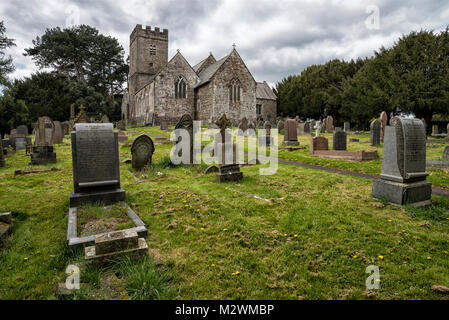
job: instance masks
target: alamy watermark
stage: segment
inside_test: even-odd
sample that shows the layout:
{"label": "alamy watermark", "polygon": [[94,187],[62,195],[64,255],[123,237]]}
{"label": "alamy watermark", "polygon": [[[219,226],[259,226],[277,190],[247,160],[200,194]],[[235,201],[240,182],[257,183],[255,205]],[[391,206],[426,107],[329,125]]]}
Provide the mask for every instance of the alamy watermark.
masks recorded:
{"label": "alamy watermark", "polygon": [[66,279],[65,285],[68,290],[79,290],[80,288],[80,268],[74,265],[69,265],[66,270],[66,274],[69,276]]}
{"label": "alamy watermark", "polygon": [[380,28],[380,9],[378,6],[374,5],[370,5],[366,8],[365,12],[370,15],[366,18],[365,23],[365,25],[368,30],[379,30]]}
{"label": "alamy watermark", "polygon": [[380,272],[379,267],[374,265],[371,265],[366,268],[365,273],[370,274],[366,279],[365,283],[366,285],[366,289],[371,290],[376,289],[380,289]]}

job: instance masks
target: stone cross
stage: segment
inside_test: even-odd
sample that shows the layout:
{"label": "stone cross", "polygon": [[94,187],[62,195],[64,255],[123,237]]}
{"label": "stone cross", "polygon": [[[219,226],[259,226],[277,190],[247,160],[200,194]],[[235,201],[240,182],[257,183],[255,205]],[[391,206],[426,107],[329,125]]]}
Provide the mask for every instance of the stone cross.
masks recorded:
{"label": "stone cross", "polygon": [[317,121],[315,124],[314,129],[316,130],[315,132],[315,136],[318,137],[321,129],[322,125],[321,121]]}
{"label": "stone cross", "polygon": [[222,141],[220,142],[225,143],[226,131],[226,129],[230,127],[231,126],[231,122],[227,119],[226,114],[223,114],[215,123],[219,128],[221,136]]}

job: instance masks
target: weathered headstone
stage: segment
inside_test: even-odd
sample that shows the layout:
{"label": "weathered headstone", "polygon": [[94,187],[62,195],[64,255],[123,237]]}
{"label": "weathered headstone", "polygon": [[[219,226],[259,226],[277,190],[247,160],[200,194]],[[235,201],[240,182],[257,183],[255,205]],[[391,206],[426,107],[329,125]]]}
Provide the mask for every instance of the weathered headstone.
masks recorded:
{"label": "weathered headstone", "polygon": [[28,127],[25,125],[21,125],[16,128],[16,133],[22,135],[26,137],[27,135],[28,137]]}
{"label": "weathered headstone", "polygon": [[256,127],[253,121],[249,121],[248,125],[248,129],[256,130]]}
{"label": "weathered headstone", "polygon": [[350,123],[348,122],[344,122],[344,130],[345,132],[349,132],[350,130]]}
{"label": "weathered headstone", "polygon": [[271,137],[271,130],[272,126],[270,122],[266,121],[264,125],[265,135],[259,136],[259,144],[265,144],[267,147],[272,145],[273,143],[273,137]]}
{"label": "weathered headstone", "polygon": [[305,124],[304,122],[300,122],[299,124],[298,122],[298,135],[304,135],[305,133]]}
{"label": "weathered headstone", "polygon": [[110,123],[109,117],[107,115],[103,115],[100,121],[102,123]]}
{"label": "weathered headstone", "polygon": [[370,126],[370,141],[372,146],[375,146],[380,145],[381,141],[381,123],[379,119],[375,119],[377,120],[373,120]]}
{"label": "weathered headstone", "polygon": [[82,123],[90,123],[92,122],[88,116],[85,111],[85,108],[82,104],[80,107],[80,110],[77,116],[75,117],[74,122],[75,124]]}
{"label": "weathered headstone", "polygon": [[380,115],[381,128],[380,139],[382,143],[384,140],[385,133],[385,129],[388,124],[388,116],[386,112],[384,110]]}
{"label": "weathered headstone", "polygon": [[133,143],[131,148],[132,158],[132,167],[137,170],[142,170],[146,166],[152,163],[152,156],[155,150],[153,141],[149,136],[144,134],[135,139]]}
{"label": "weathered headstone", "polygon": [[326,119],[325,126],[326,133],[332,133],[334,130],[333,118],[332,116],[328,116]]}
{"label": "weathered headstone", "polygon": [[168,130],[168,122],[166,120],[163,120],[161,121],[160,130]]}
{"label": "weathered headstone", "polygon": [[53,144],[59,144],[63,142],[63,137],[64,137],[62,125],[59,121],[54,121],[54,128],[55,128],[53,136]]}
{"label": "weathered headstone", "polygon": [[431,199],[432,187],[431,183],[426,181],[427,173],[425,172],[426,168],[426,136],[424,126],[421,120],[415,119],[395,117],[390,122],[390,126],[386,127],[383,155],[382,169],[380,179],[373,181],[372,195],[376,198],[385,199],[392,203],[401,205],[412,204],[416,206],[429,204]]}
{"label": "weathered headstone", "polygon": [[311,130],[311,122],[306,122],[304,125],[304,131],[303,129],[304,134],[310,134]]}
{"label": "weathered headstone", "polygon": [[35,131],[35,138],[34,145],[32,149],[31,159],[31,163],[35,165],[43,164],[48,163],[56,163],[56,155],[53,149],[53,135],[55,130],[53,121],[47,117],[40,117],[38,120]]}
{"label": "weathered headstone", "polygon": [[284,133],[284,138],[283,145],[292,146],[298,146],[299,144],[297,136],[297,123],[295,119],[287,119],[285,124]]}
{"label": "weathered headstone", "polygon": [[449,146],[446,146],[443,152],[443,159],[449,159]]}
{"label": "weathered headstone", "polygon": [[310,150],[309,150],[311,155],[313,155],[314,151],[323,150],[329,150],[328,140],[326,137],[322,136],[319,136],[311,138]]}
{"label": "weathered headstone", "polygon": [[347,133],[343,131],[341,131],[341,128],[336,128],[336,129],[333,135],[333,150],[347,150]]}
{"label": "weathered headstone", "polygon": [[105,205],[111,204],[125,200],[125,192],[120,186],[120,176],[118,142],[118,133],[113,131],[113,124],[76,124],[74,130],[71,135],[72,147],[72,162],[73,168],[74,190],[71,194],[70,199],[70,207],[77,207],[83,204],[100,202]]}
{"label": "weathered headstone", "polygon": [[[188,114],[184,114],[180,119],[176,125],[175,130],[179,129],[183,129],[187,131],[189,135],[189,142],[188,140],[190,152],[189,163],[189,164],[193,164],[194,156],[195,156],[194,151],[194,138],[193,125],[193,121],[192,117]],[[177,139],[175,143],[175,145],[181,142],[182,141],[182,137],[177,137]],[[182,157],[182,150],[180,150],[178,154],[179,157]]]}
{"label": "weathered headstone", "polygon": [[231,122],[227,118],[224,113],[218,120],[215,124],[219,127],[221,136],[221,142],[217,143],[217,153],[219,168],[219,172],[216,176],[216,181],[220,183],[228,181],[238,181],[243,179],[243,174],[240,170],[240,167],[236,160],[237,160],[235,155],[237,150],[236,146],[233,142],[226,139],[226,129],[230,128]]}
{"label": "weathered headstone", "polygon": [[70,130],[71,126],[69,121],[66,121],[62,123],[63,133],[64,136],[69,135],[71,131]]}
{"label": "weathered headstone", "polygon": [[432,135],[438,135],[439,133],[439,129],[438,125],[433,125],[432,128]]}
{"label": "weathered headstone", "polygon": [[282,130],[284,130],[284,122],[281,120],[279,120],[277,124],[278,133],[281,133]]}
{"label": "weathered headstone", "polygon": [[126,129],[126,124],[124,120],[119,120],[121,121],[118,121],[117,125],[117,129],[123,131],[127,130]]}
{"label": "weathered headstone", "polygon": [[248,121],[246,117],[245,117],[243,118],[242,118],[238,126],[238,127],[242,132],[246,132],[248,129]]}

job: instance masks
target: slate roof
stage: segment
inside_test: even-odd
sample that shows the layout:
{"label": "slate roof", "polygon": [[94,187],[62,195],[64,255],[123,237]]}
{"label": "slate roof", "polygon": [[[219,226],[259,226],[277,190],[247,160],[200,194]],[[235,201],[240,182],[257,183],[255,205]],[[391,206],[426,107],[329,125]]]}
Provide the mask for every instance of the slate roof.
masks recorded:
{"label": "slate roof", "polygon": [[209,82],[214,75],[217,71],[223,64],[229,56],[230,55],[227,55],[210,66],[202,71],[199,75],[199,76],[201,80],[195,87],[197,88]]}
{"label": "slate roof", "polygon": [[264,81],[265,82],[257,82],[256,93],[256,99],[274,100],[278,99],[277,98],[273,91],[268,84]]}

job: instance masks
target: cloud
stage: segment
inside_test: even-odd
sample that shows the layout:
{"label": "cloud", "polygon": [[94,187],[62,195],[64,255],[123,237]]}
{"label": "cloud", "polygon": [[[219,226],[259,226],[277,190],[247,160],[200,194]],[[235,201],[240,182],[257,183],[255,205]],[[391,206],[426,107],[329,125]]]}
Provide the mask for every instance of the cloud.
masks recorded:
{"label": "cloud", "polygon": [[[231,51],[233,42],[257,81],[265,80],[273,85],[287,75],[299,73],[309,65],[322,63],[335,58],[348,60],[369,56],[381,46],[391,46],[403,34],[422,29],[439,31],[445,29],[449,15],[449,2],[439,0],[399,0],[395,1],[381,0],[354,1],[346,0],[283,0],[279,1],[257,0],[165,0],[131,0],[127,1],[99,0],[95,1],[85,0],[18,0],[1,2],[0,14],[7,28],[7,35],[16,39],[17,46],[7,52],[13,56],[17,68],[12,77],[25,77],[38,70],[32,60],[23,56],[24,49],[30,47],[34,38],[43,34],[46,28],[58,26],[64,27],[71,18],[79,18],[79,23],[93,25],[103,33],[117,38],[128,55],[129,49],[129,35],[136,24],[169,29],[169,54],[171,58],[179,48],[192,66],[202,60],[212,51],[217,60]],[[366,20],[371,17],[372,11],[367,10],[371,5],[379,9],[379,29],[367,28]]]}

